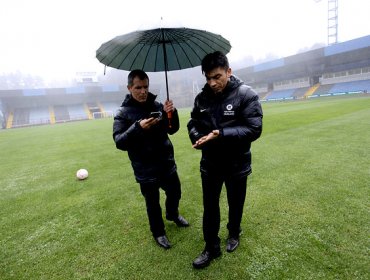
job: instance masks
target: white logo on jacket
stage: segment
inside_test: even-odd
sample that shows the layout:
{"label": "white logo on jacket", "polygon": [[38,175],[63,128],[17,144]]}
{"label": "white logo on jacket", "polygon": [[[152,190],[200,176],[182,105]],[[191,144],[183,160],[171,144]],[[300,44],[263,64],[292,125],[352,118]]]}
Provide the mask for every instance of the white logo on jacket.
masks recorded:
{"label": "white logo on jacket", "polygon": [[227,116],[225,115],[231,116],[235,115],[235,111],[232,111],[233,107],[232,104],[228,104],[227,106],[226,104],[226,111],[224,111],[224,115]]}

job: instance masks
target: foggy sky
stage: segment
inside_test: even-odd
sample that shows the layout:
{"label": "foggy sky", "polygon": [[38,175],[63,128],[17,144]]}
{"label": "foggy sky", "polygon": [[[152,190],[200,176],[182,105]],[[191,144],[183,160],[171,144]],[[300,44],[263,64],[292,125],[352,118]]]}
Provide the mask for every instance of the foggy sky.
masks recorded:
{"label": "foggy sky", "polygon": [[[161,27],[185,27],[201,29],[220,34],[231,42],[232,48],[228,56],[232,64],[244,59],[257,61],[267,57],[281,57],[291,55],[317,44],[327,44],[327,0],[318,1],[310,0],[281,0],[207,1],[188,0],[180,3],[172,0],[143,0],[138,6],[136,1],[108,0],[2,0],[0,12],[0,74],[19,71],[51,79],[64,79],[72,77],[79,71],[95,71],[100,74],[105,70],[95,57],[95,52],[101,44],[117,36],[137,30]],[[338,27],[338,40],[342,42],[370,34],[370,0],[339,0]]]}

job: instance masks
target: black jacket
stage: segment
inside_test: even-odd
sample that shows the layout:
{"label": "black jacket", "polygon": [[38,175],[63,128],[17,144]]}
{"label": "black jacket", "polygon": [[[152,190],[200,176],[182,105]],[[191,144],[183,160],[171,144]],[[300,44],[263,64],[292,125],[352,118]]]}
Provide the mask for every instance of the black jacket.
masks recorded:
{"label": "black jacket", "polygon": [[[179,130],[179,120],[177,111],[175,110],[172,115],[171,127],[169,127],[167,115],[163,110],[163,104],[155,101],[156,96],[149,92],[146,103],[137,102],[130,94],[127,95],[120,108],[117,112],[114,118],[113,129],[113,138],[118,149],[127,151],[133,168],[136,180],[138,183],[152,182],[156,181],[158,177],[171,174],[176,171],[176,166],[174,156],[174,150],[171,142],[168,136],[173,134]],[[140,119],[149,118],[149,113],[156,111],[162,111],[162,120],[154,127],[149,130],[143,130],[139,124]]]}
{"label": "black jacket", "polygon": [[187,125],[190,139],[193,144],[200,138],[208,134],[214,130],[220,130],[220,137],[207,143],[202,147],[201,172],[208,174],[222,174],[234,176],[248,176],[251,172],[251,151],[250,153],[251,142],[259,138],[262,132],[262,119],[263,115],[261,106],[258,95],[248,86],[234,76],[231,76],[230,80],[222,93],[216,95],[207,84],[195,98],[193,109],[191,113],[191,118]]}

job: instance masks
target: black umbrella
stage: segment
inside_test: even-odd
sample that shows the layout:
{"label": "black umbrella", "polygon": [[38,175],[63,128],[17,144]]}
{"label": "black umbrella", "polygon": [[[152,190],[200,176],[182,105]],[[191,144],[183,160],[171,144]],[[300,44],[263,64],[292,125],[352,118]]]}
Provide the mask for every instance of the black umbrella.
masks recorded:
{"label": "black umbrella", "polygon": [[129,71],[135,69],[140,69],[147,72],[156,72],[165,71],[167,99],[169,98],[167,71],[177,70],[191,68],[200,65],[204,56],[215,51],[220,51],[227,55],[231,48],[230,42],[220,35],[201,30],[186,28],[158,28],[149,30],[137,31],[116,37],[102,45],[96,52],[97,59],[106,66]]}

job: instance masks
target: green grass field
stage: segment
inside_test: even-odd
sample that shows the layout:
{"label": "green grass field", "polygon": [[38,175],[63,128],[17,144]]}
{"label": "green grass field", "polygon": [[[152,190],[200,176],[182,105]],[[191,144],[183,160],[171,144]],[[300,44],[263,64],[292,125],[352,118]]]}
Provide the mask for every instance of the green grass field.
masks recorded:
{"label": "green grass field", "polygon": [[[191,228],[178,228],[172,223],[166,221],[167,234],[174,247],[167,252],[156,245],[149,231],[144,202],[133,176],[127,154],[116,149],[111,135],[112,119],[77,122],[0,131],[0,279],[246,279],[370,279],[369,237],[370,157],[370,95],[323,98],[292,102],[264,103],[264,130],[261,138],[252,145],[254,173],[249,177],[246,203],[242,226],[244,231],[239,248],[231,254],[223,250],[223,255],[204,270],[193,270],[191,263],[204,247],[202,236],[202,202],[199,169],[200,152],[191,148],[186,129],[190,109],[181,109],[181,129],[172,139],[183,191],[180,211],[191,223]],[[220,238],[226,240],[227,206],[224,190],[221,199],[222,216]],[[90,175],[86,181],[76,181],[75,174],[79,168],[88,168]]]}

